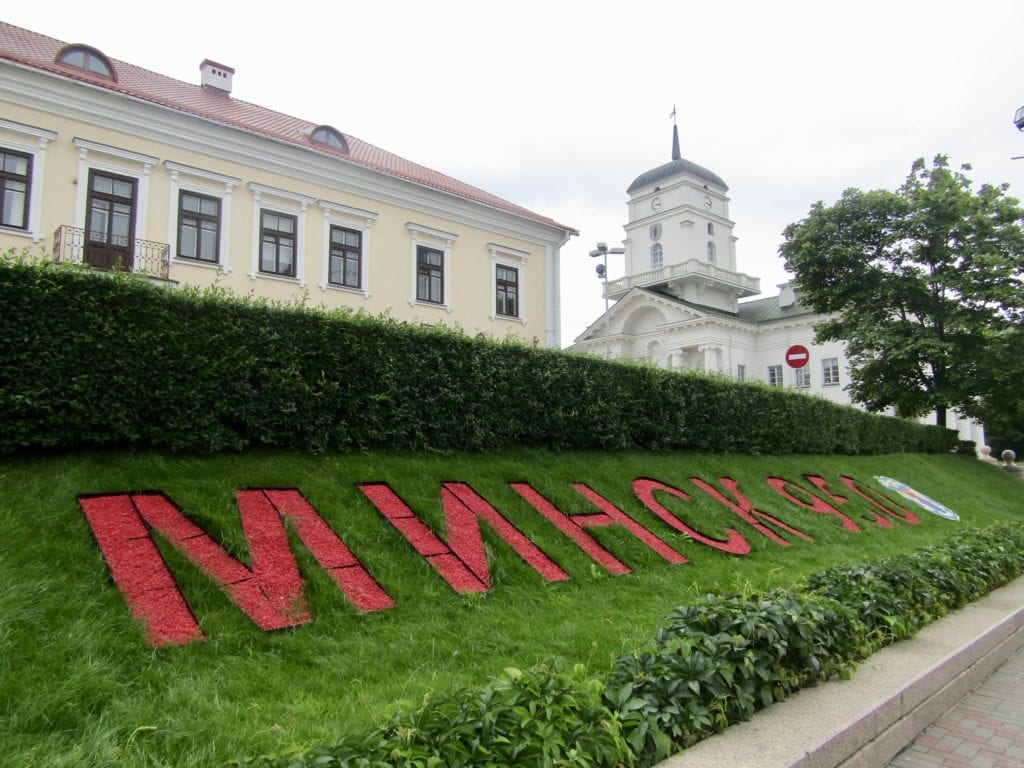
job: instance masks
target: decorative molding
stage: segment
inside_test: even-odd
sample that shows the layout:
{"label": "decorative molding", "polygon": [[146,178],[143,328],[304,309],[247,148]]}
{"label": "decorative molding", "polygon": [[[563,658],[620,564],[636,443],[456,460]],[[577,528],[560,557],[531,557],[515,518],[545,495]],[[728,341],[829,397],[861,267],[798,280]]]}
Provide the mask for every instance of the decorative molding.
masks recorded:
{"label": "decorative molding", "polygon": [[[421,306],[447,310],[450,314],[453,310],[452,247],[459,235],[412,222],[406,222],[406,229],[410,234],[411,276],[409,306]],[[425,238],[425,245],[439,248],[443,254],[443,304],[422,301],[417,298],[418,264],[417,250],[421,238]]]}
{"label": "decorative molding", "polygon": [[[525,252],[491,243],[489,243],[490,261],[490,311],[489,316],[492,321],[498,321],[517,322],[526,325],[526,279],[526,263],[530,254]],[[497,302],[497,269],[499,265],[517,271],[517,303],[518,315],[514,316],[497,314],[496,310]]]}
{"label": "decorative molding", "polygon": [[[305,250],[306,212],[310,203],[315,202],[314,198],[252,182],[247,183],[253,196],[252,248],[249,278],[254,282],[257,278],[296,283],[304,289],[306,285],[305,271],[306,267]],[[261,225],[261,210],[267,210],[295,217],[296,221],[294,256],[295,276],[282,275],[260,271]],[[264,195],[284,202],[283,204],[263,200]]]}
{"label": "decorative molding", "polygon": [[75,137],[72,142],[79,150],[81,160],[86,160],[90,152],[94,154],[136,163],[142,166],[144,174],[149,175],[152,168],[160,162],[159,158],[128,150]]}
{"label": "decorative molding", "polygon": [[[322,291],[338,291],[357,294],[369,300],[371,237],[371,228],[378,217],[377,213],[318,199],[317,204],[322,209],[323,219],[322,274],[319,286]],[[330,270],[330,229],[334,223],[359,231],[361,236],[360,288],[333,284],[329,282]]]}
{"label": "decorative molding", "polygon": [[411,234],[414,240],[418,239],[421,235],[425,235],[429,238],[444,242],[449,248],[460,235],[447,232],[415,223],[410,221],[406,223],[406,228]]}
{"label": "decorative molding", "polygon": [[0,118],[0,128],[11,132],[36,139],[35,145],[40,149],[45,149],[48,142],[56,139],[58,135],[57,132],[23,124]]}
{"label": "decorative molding", "polygon": [[[170,172],[170,193],[168,197],[168,242],[174,263],[185,264],[207,268],[215,268],[225,274],[232,272],[230,264],[231,214],[232,191],[242,182],[236,178],[215,173],[165,160],[163,164]],[[220,219],[218,253],[219,261],[214,263],[193,259],[182,259],[177,256],[179,228],[179,197],[182,190],[218,198],[220,202]],[[201,182],[213,182],[207,184]]]}
{"label": "decorative molding", "polygon": [[253,193],[255,200],[258,202],[262,201],[262,196],[266,195],[297,204],[299,210],[305,212],[308,206],[317,200],[316,198],[249,181],[248,186]]}
{"label": "decorative molding", "polygon": [[0,118],[0,129],[19,137],[19,140],[11,141],[5,139],[3,145],[8,148],[26,153],[32,157],[28,205],[28,220],[26,229],[2,227],[3,234],[29,238],[36,244],[45,237],[41,228],[43,201],[43,187],[45,179],[45,161],[47,145],[58,137],[56,132]]}
{"label": "decorative molding", "polygon": [[378,218],[379,214],[377,213],[320,199],[318,199],[316,204],[323,209],[325,217],[329,217],[332,214],[341,214],[349,217],[354,220],[361,220],[367,228]]}
{"label": "decorative molding", "polygon": [[[148,239],[147,227],[149,223],[148,205],[150,200],[149,189],[152,168],[159,162],[158,158],[75,137],[72,142],[79,152],[77,179],[75,226],[86,226],[88,192],[89,188],[89,171],[98,170],[137,179],[136,195],[134,211],[134,235],[137,240]],[[141,266],[142,262],[138,260],[137,265]]]}
{"label": "decorative molding", "polygon": [[529,259],[530,253],[493,243],[488,243],[488,248],[492,258],[503,257],[507,259],[517,260],[520,264],[524,264]]}
{"label": "decorative molding", "polygon": [[172,179],[176,181],[180,175],[185,175],[223,185],[225,194],[230,195],[235,188],[241,184],[241,180],[237,178],[216,173],[167,160],[163,160],[163,165],[170,171]]}

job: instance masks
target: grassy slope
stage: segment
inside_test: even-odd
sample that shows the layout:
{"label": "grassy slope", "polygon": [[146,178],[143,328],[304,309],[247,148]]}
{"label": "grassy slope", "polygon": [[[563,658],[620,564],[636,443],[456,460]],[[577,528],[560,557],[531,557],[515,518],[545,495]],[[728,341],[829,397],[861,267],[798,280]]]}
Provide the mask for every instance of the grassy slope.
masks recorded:
{"label": "grassy slope", "polygon": [[[992,466],[960,457],[763,457],[662,454],[558,454],[535,451],[471,455],[369,453],[319,456],[255,453],[196,459],[98,452],[0,463],[0,764],[24,766],[211,766],[238,756],[328,740],[378,721],[402,702],[418,702],[426,691],[481,683],[504,666],[523,666],[555,654],[586,663],[599,675],[620,655],[651,635],[671,608],[702,592],[759,589],[786,583],[833,563],[862,561],[925,546],[960,527],[1022,518],[1021,482]],[[244,560],[246,550],[234,504],[235,488],[299,487],[399,604],[394,610],[357,615],[300,546],[296,548],[316,622],[289,632],[261,633],[220,591],[171,549],[163,549],[209,640],[179,648],[147,648],[108,572],[75,501],[79,494],[160,489]],[[465,480],[573,576],[568,583],[546,584],[485,526],[495,590],[485,596],[458,596],[423,562],[355,488],[358,482],[385,481],[440,532],[439,482]],[[919,510],[922,525],[865,526],[861,535],[840,530],[835,519],[798,508],[775,494],[764,481],[771,475],[799,481],[805,473],[822,474],[836,489],[842,473],[870,484],[877,473],[895,477],[957,511],[964,520],[956,524]],[[690,558],[686,565],[670,566],[620,529],[592,529],[590,533],[634,570],[629,576],[608,576],[505,485],[526,480],[567,513],[594,511],[569,485],[584,481]],[[714,551],[676,533],[638,504],[629,487],[636,477],[652,477],[689,491],[693,501],[667,504],[696,528],[721,538],[727,524],[748,535],[753,551],[741,558]],[[816,538],[782,549],[695,490],[689,477],[733,477],[758,508],[784,519]]]}

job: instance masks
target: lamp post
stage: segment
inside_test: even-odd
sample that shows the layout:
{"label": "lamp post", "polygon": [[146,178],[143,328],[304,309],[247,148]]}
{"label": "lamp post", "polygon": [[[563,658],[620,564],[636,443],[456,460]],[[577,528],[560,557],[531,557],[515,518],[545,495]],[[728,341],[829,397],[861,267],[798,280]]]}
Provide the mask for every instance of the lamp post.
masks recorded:
{"label": "lamp post", "polygon": [[[1024,132],[1024,105],[1016,111],[1013,121],[1018,130]],[[1024,159],[1024,156],[1017,156],[1015,157],[1011,157],[1011,159]]]}
{"label": "lamp post", "polygon": [[611,355],[610,344],[610,329],[607,315],[609,308],[607,257],[609,253],[614,254],[624,254],[624,248],[619,247],[609,248],[607,244],[603,241],[596,244],[596,248],[590,251],[589,255],[594,258],[601,257],[604,261],[598,264],[595,270],[598,277],[603,280],[603,290],[605,302],[605,325],[606,349],[606,358],[610,359]]}

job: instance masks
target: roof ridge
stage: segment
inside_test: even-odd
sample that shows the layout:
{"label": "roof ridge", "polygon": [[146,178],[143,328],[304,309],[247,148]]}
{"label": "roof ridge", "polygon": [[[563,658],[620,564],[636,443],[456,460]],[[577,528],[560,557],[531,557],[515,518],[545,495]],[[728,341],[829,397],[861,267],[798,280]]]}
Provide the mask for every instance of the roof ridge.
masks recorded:
{"label": "roof ridge", "polygon": [[576,230],[478,187],[339,130],[349,145],[348,152],[312,142],[309,130],[325,123],[318,123],[226,94],[214,94],[200,84],[185,81],[120,59],[107,57],[114,66],[116,80],[73,69],[54,60],[57,52],[70,43],[0,20],[0,58],[162,107],[329,156],[375,172],[447,194],[496,210],[576,234]]}

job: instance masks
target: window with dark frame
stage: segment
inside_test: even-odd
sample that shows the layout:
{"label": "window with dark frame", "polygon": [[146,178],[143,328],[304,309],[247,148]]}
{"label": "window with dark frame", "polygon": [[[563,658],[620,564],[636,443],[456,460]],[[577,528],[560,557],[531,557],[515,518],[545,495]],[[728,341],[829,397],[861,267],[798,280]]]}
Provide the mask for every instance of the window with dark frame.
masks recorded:
{"label": "window with dark frame", "polygon": [[95,169],[90,169],[86,199],[86,247],[83,257],[84,262],[93,267],[101,269],[130,270],[134,267],[137,179],[113,174]]}
{"label": "window with dark frame", "polygon": [[502,265],[496,265],[495,274],[496,314],[509,317],[519,317],[519,269]]}
{"label": "window with dark frame", "polygon": [[444,255],[442,251],[422,246],[417,246],[417,280],[416,299],[420,301],[438,304],[444,304]]}
{"label": "window with dark frame", "polygon": [[221,222],[221,201],[217,198],[181,190],[179,198],[177,257],[212,263],[219,263],[219,246]]}
{"label": "window with dark frame", "polygon": [[362,244],[362,233],[332,224],[330,228],[329,263],[329,284],[357,289],[361,288]]}
{"label": "window with dark frame", "polygon": [[87,46],[77,45],[66,46],[58,53],[57,60],[61,63],[111,79],[115,79],[112,66],[105,56],[98,51]]}
{"label": "window with dark frame", "polygon": [[20,229],[28,229],[29,213],[29,199],[32,157],[26,154],[0,149],[0,225]]}
{"label": "window with dark frame", "polygon": [[311,134],[311,140],[328,146],[340,149],[347,149],[346,144],[341,134],[333,127],[324,125],[314,129]]}
{"label": "window with dark frame", "polygon": [[297,221],[295,216],[265,210],[261,212],[261,235],[260,272],[290,277],[296,276],[296,266],[295,262]]}

